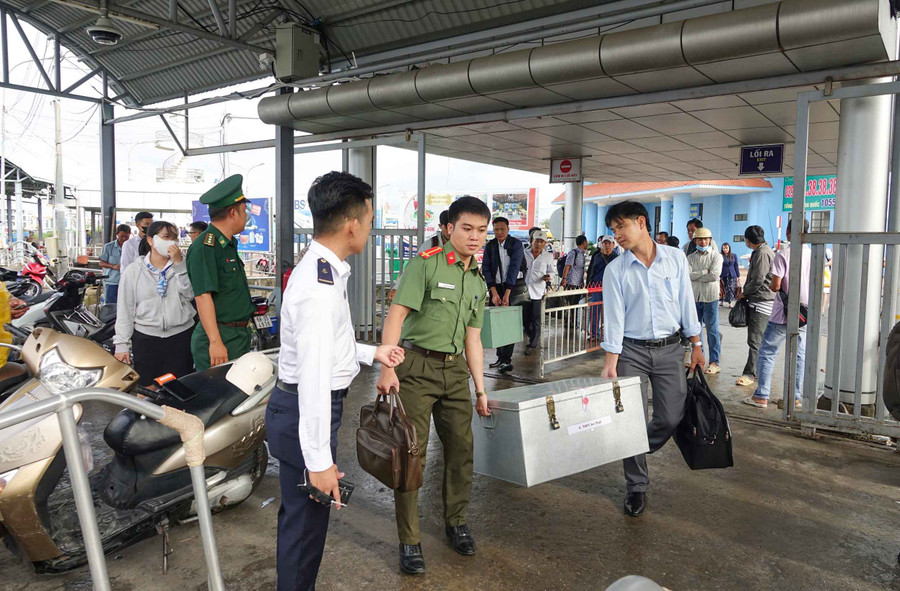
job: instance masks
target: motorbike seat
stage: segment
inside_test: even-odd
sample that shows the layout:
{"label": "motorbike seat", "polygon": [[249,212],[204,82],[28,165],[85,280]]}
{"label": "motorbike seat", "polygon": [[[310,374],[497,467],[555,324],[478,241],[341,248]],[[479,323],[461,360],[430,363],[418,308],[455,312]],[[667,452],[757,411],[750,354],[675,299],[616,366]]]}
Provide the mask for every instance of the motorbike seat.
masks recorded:
{"label": "motorbike seat", "polygon": [[[229,414],[238,406],[247,399],[247,395],[224,378],[230,366],[222,366],[183,376],[179,381],[183,387],[196,395],[185,401],[164,393],[160,397],[155,403],[183,410],[200,418],[207,427]],[[180,439],[177,432],[152,419],[143,418],[132,410],[123,410],[108,424],[104,432],[104,440],[117,453],[128,456],[137,456],[180,444]]]}
{"label": "motorbike seat", "polygon": [[23,298],[24,300],[29,306],[38,304],[43,302],[55,295],[55,291],[41,291],[43,292],[31,298]]}
{"label": "motorbike seat", "polygon": [[3,371],[0,375],[0,398],[5,393],[9,393],[15,387],[29,379],[29,375],[26,369],[22,364],[14,362],[8,362],[4,367]]}
{"label": "motorbike seat", "polygon": [[104,304],[99,308],[98,318],[102,324],[107,324],[116,320],[117,308],[117,304]]}

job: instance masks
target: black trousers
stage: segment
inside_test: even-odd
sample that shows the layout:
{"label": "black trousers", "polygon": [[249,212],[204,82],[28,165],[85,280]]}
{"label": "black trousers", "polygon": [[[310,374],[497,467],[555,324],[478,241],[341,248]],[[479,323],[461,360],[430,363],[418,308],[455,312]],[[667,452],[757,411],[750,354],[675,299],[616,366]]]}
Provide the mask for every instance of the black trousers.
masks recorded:
{"label": "black trousers", "polygon": [[[297,394],[286,392],[277,387],[273,390],[266,412],[267,438],[271,454],[279,460],[279,472],[281,499],[277,522],[278,529],[276,563],[278,591],[310,591],[315,589],[315,584],[324,549],[331,508],[312,500],[298,486],[304,482],[306,468],[301,449],[298,432],[299,411]],[[338,435],[346,390],[332,392],[331,441],[332,458],[336,458]]]}
{"label": "black trousers", "polygon": [[542,300],[529,300],[524,306],[523,310],[524,330],[527,338],[528,346],[532,347],[536,347],[540,345],[541,323],[541,306]]}
{"label": "black trousers", "polygon": [[148,335],[135,330],[132,335],[132,344],[133,364],[135,371],[139,374],[138,385],[147,386],[154,384],[154,379],[171,372],[177,379],[194,372],[193,360],[191,354],[191,339],[193,327],[167,338]]}
{"label": "black trousers", "polygon": [[[497,347],[497,353],[498,361],[509,364],[511,360],[515,345],[513,344]],[[501,299],[508,289],[506,285],[497,284],[495,286],[498,295]]]}

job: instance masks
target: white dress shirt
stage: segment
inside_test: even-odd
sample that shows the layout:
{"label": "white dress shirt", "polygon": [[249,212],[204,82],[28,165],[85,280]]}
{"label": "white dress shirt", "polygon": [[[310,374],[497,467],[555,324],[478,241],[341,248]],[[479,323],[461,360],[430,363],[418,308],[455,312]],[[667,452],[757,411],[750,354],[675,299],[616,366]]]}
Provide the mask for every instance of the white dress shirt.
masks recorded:
{"label": "white dress shirt", "polygon": [[648,268],[629,250],[608,264],[604,273],[603,284],[603,303],[604,339],[600,346],[608,353],[621,354],[623,337],[645,340],[652,340],[666,338],[682,330],[685,337],[699,336],[701,329],[697,315],[687,259],[681,250],[663,245],[656,245],[656,257]]}
{"label": "white dress shirt", "polygon": [[546,290],[546,284],[543,279],[544,275],[549,275],[554,272],[555,264],[551,253],[544,249],[535,259],[532,249],[528,248],[525,252],[525,258],[527,270],[525,279],[529,294],[530,300],[541,300]]}
{"label": "white dress shirt", "polygon": [[[506,275],[510,262],[510,257],[508,251],[504,248],[505,240],[501,242],[498,241],[499,253],[499,263],[496,275],[496,283],[500,286],[506,283]],[[509,236],[506,240],[510,240]]]}
{"label": "white dress shirt", "polygon": [[139,233],[129,238],[122,246],[119,267],[120,276],[124,274],[125,268],[139,258],[139,246],[142,240]]}
{"label": "white dress shirt", "polygon": [[[310,471],[317,472],[325,470],[335,463],[331,453],[331,392],[349,387],[354,377],[359,373],[360,363],[371,365],[374,359],[375,346],[356,343],[347,296],[347,282],[351,272],[350,266],[329,249],[313,240],[306,254],[293,271],[283,296],[280,333],[281,344],[278,366],[279,380],[291,384],[297,384],[299,412],[299,439],[305,464]],[[331,266],[332,284],[319,282],[319,267],[325,263]]]}

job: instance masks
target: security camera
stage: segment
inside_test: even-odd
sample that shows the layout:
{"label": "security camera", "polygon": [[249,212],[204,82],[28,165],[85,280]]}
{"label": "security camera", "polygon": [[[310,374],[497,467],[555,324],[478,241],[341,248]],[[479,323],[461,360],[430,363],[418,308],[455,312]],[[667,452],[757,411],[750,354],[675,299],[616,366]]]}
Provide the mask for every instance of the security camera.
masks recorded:
{"label": "security camera", "polygon": [[94,25],[86,28],[87,32],[95,43],[108,46],[115,45],[122,39],[123,33],[114,26],[110,19],[105,16],[100,16]]}
{"label": "security camera", "polygon": [[269,69],[272,64],[275,60],[275,56],[269,52],[266,52],[258,54],[258,62],[261,69]]}

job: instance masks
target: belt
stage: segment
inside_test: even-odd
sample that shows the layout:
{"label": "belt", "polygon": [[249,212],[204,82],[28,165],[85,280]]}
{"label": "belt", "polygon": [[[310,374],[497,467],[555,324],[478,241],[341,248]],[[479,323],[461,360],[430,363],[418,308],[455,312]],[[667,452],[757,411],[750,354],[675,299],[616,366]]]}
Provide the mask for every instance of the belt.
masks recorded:
{"label": "belt", "polygon": [[248,319],[244,321],[226,322],[217,322],[218,326],[223,326],[239,328],[245,328],[249,326],[250,322]]}
{"label": "belt", "polygon": [[[298,385],[284,382],[279,379],[276,382],[276,387],[288,393],[295,394],[299,393],[297,389]],[[347,388],[343,389],[330,391],[333,399],[346,397],[348,392]]]}
{"label": "belt", "polygon": [[656,349],[681,343],[681,334],[675,334],[661,339],[649,340],[645,340],[635,339],[627,337],[623,337],[623,342],[638,346],[652,349]]}
{"label": "belt", "polygon": [[404,348],[414,352],[425,357],[435,358],[445,362],[451,362],[456,360],[460,356],[457,354],[453,354],[429,350],[418,346],[406,340],[404,340],[399,344]]}

